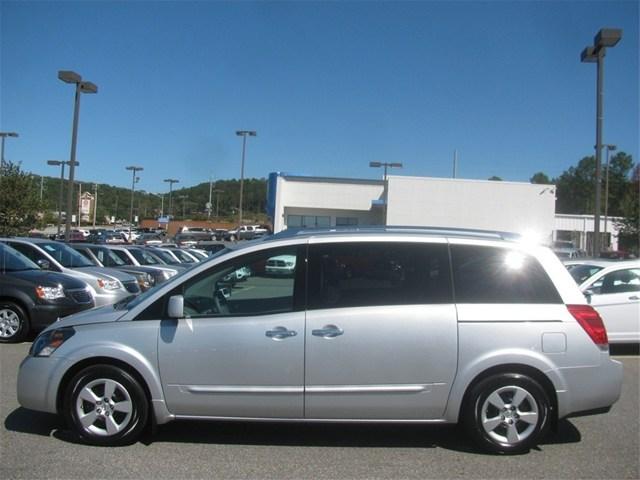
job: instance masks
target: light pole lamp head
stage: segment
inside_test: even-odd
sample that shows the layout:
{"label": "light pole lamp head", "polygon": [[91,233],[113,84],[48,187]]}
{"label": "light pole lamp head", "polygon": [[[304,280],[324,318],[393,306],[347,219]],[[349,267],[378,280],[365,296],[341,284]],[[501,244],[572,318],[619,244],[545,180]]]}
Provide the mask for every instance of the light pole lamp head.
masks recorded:
{"label": "light pole lamp head", "polygon": [[373,161],[369,163],[369,166],[373,168],[378,168],[382,166],[382,163],[380,162]]}
{"label": "light pole lamp head", "polygon": [[0,137],[19,137],[18,133],[14,132],[0,132]]}
{"label": "light pole lamp head", "polygon": [[48,165],[55,166],[59,166],[64,164],[67,162],[55,160],[48,160],[47,163]]}
{"label": "light pole lamp head", "polygon": [[138,171],[142,171],[143,169],[143,167],[135,166],[127,166],[125,170],[134,171],[134,173]]}
{"label": "light pole lamp head", "polygon": [[389,166],[393,168],[403,168],[403,164],[398,162],[394,163],[390,163]]}
{"label": "light pole lamp head", "polygon": [[81,82],[82,81],[82,77],[78,74],[76,72],[70,71],[59,71],[58,74],[58,78],[66,83],[72,83],[77,84]]}
{"label": "light pole lamp head", "polygon": [[87,93],[94,94],[98,92],[98,86],[91,82],[81,82],[80,85],[80,89],[82,93]]}
{"label": "light pole lamp head", "polygon": [[586,47],[581,53],[581,62],[586,63],[593,63],[597,62],[598,56],[595,47],[589,46],[591,47]]}
{"label": "light pole lamp head", "polygon": [[236,131],[236,135],[241,136],[257,136],[257,132],[256,131],[240,130],[238,131]]}
{"label": "light pole lamp head", "polygon": [[598,32],[594,38],[594,46],[597,48],[610,47],[614,47],[620,40],[622,36],[622,29],[608,28],[603,28]]}

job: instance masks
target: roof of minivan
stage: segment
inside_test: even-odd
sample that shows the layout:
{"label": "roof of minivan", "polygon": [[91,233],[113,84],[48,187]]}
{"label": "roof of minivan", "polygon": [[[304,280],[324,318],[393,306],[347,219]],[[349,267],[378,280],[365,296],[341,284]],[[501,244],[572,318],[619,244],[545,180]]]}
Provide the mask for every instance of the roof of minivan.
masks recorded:
{"label": "roof of minivan", "polygon": [[346,226],[344,227],[288,229],[271,236],[265,237],[264,240],[278,240],[290,238],[298,238],[324,236],[357,235],[386,234],[400,234],[440,236],[494,240],[500,240],[517,241],[521,239],[521,235],[515,233],[494,231],[454,228],[430,227],[400,226]]}

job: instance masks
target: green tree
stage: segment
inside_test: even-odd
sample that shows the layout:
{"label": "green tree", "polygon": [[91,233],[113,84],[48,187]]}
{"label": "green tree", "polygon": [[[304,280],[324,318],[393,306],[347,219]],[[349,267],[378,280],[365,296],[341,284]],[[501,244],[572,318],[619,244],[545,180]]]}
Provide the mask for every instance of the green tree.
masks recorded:
{"label": "green tree", "polygon": [[640,163],[634,169],[629,182],[627,181],[626,190],[622,199],[621,204],[623,219],[618,225],[623,236],[629,239],[628,244],[630,248],[637,254],[640,249]]}
{"label": "green tree", "polygon": [[502,177],[496,176],[495,175],[491,177],[487,180],[494,181],[503,181]]}
{"label": "green tree", "polygon": [[19,163],[6,162],[0,168],[0,235],[24,235],[38,223],[38,215],[41,210],[40,194],[39,190],[40,186],[32,174],[23,172]]}
{"label": "green tree", "polygon": [[552,183],[552,181],[545,173],[541,172],[536,172],[530,179],[530,183],[535,184],[547,184],[547,185]]}
{"label": "green tree", "polygon": [[560,175],[555,181],[557,188],[557,195],[556,210],[558,213],[571,214],[593,214],[595,193],[595,157],[589,156],[581,159],[576,167],[571,167]]}

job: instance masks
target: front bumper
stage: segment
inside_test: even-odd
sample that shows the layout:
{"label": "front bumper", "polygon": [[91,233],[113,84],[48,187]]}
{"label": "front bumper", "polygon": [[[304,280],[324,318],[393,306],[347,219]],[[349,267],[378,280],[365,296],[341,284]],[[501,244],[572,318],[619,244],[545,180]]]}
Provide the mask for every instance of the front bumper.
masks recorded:
{"label": "front bumper", "polygon": [[93,307],[93,303],[81,305],[77,304],[71,305],[58,305],[54,304],[38,305],[34,306],[32,310],[30,319],[31,325],[35,330],[40,330],[53,323],[59,318],[65,317]]}
{"label": "front bumper", "polygon": [[64,374],[71,365],[70,361],[63,357],[34,357],[28,356],[21,363],[19,369],[17,383],[17,393],[18,401],[22,407],[33,410],[51,413],[57,413],[57,394],[59,386]]}

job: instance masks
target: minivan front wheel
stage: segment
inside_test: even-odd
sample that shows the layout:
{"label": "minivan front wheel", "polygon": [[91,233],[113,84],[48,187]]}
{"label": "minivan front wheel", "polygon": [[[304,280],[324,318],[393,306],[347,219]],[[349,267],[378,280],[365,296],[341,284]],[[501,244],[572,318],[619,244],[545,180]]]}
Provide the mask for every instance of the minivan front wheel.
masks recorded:
{"label": "minivan front wheel", "polygon": [[0,343],[14,343],[23,341],[29,331],[29,321],[26,313],[20,306],[13,302],[0,302]]}
{"label": "minivan front wheel", "polygon": [[537,443],[546,433],[549,427],[550,400],[544,389],[533,379],[525,375],[512,373],[495,375],[481,381],[472,388],[467,401],[464,414],[464,422],[470,434],[482,448],[496,453],[517,453],[526,451]]}
{"label": "minivan front wheel", "polygon": [[148,403],[143,388],[135,378],[122,369],[111,365],[95,365],[80,371],[70,382],[65,400],[64,413],[70,425],[87,442],[97,445],[123,445],[135,442],[140,435],[146,424],[148,416]]}

